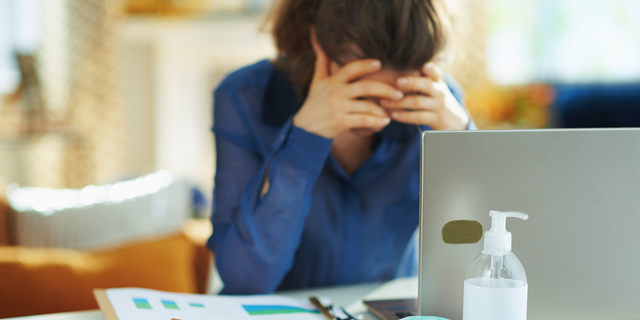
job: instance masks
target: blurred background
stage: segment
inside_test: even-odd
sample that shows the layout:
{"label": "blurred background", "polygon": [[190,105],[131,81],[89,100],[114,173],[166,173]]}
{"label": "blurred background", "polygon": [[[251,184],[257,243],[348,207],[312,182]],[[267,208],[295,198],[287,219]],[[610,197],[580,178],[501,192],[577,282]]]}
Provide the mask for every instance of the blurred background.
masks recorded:
{"label": "blurred background", "polygon": [[[14,283],[0,286],[0,317],[97,308],[89,292],[92,287],[136,286],[186,292],[214,292],[220,287],[204,244],[212,229],[205,218],[209,217],[215,164],[214,143],[212,133],[212,91],[226,74],[244,65],[276,55],[269,33],[260,31],[271,0],[0,0],[0,194],[6,195],[0,214],[0,283]],[[640,2],[630,0],[461,0],[454,3],[456,31],[452,59],[443,66],[464,88],[469,111],[480,129],[503,129],[601,127],[631,127],[640,125]],[[51,278],[61,279],[60,271],[68,285],[58,290],[69,299],[25,305],[20,297],[32,297],[42,289],[51,297]],[[165,249],[173,245],[182,250],[178,253]],[[158,277],[174,279],[159,285]]]}

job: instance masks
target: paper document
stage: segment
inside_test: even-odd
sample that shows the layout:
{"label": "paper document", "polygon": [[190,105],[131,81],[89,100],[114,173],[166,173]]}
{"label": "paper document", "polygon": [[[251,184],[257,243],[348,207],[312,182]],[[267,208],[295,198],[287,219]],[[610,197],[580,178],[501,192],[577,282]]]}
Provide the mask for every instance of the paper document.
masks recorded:
{"label": "paper document", "polygon": [[264,319],[303,320],[326,320],[322,314],[309,302],[288,297],[275,295],[227,296],[173,293],[146,289],[130,288],[120,288],[118,289],[107,289],[106,294],[119,320],[159,320],[163,319],[200,320],[224,319],[229,320],[260,320]]}

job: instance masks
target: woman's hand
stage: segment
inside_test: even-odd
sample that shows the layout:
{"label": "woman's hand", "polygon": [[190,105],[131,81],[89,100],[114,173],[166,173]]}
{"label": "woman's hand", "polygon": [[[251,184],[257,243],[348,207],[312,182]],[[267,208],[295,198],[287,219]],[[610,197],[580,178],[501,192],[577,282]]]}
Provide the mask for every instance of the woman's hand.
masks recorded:
{"label": "woman's hand", "polygon": [[381,100],[381,106],[388,110],[391,118],[397,121],[410,124],[427,125],[436,130],[463,130],[468,126],[470,119],[464,108],[460,105],[448,88],[443,79],[443,74],[440,68],[432,63],[426,63],[421,70],[422,76],[405,76],[398,78],[397,83],[398,88],[404,92],[414,92],[419,94],[406,95],[402,100],[397,101],[385,100]]}
{"label": "woman's hand", "polygon": [[385,110],[372,101],[357,99],[365,97],[376,97],[393,101],[400,101],[403,97],[402,92],[385,83],[367,80],[354,81],[361,77],[380,70],[382,64],[377,60],[359,60],[348,63],[333,75],[329,75],[329,62],[328,58],[316,41],[312,31],[311,39],[316,55],[314,75],[306,101],[293,119],[293,124],[307,131],[327,138],[332,139],[340,133],[351,129],[360,128],[379,130],[389,124],[390,120]]}

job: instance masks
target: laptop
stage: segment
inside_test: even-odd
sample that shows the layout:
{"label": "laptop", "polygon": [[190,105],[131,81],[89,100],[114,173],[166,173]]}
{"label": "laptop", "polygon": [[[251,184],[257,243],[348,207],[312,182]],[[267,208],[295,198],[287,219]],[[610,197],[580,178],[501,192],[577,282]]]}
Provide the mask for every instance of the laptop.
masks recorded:
{"label": "laptop", "polygon": [[[506,227],[513,235],[513,251],[523,264],[528,280],[528,320],[577,319],[640,319],[640,129],[581,129],[575,130],[540,130],[455,132],[433,131],[425,132],[422,137],[422,164],[420,218],[420,257],[418,314],[457,320],[462,319],[463,299],[463,286],[467,271],[475,257],[483,250],[483,236],[468,236],[469,232],[487,231],[491,225],[490,210],[520,211],[529,215],[529,220],[509,219]],[[455,231],[457,222],[466,227]]]}

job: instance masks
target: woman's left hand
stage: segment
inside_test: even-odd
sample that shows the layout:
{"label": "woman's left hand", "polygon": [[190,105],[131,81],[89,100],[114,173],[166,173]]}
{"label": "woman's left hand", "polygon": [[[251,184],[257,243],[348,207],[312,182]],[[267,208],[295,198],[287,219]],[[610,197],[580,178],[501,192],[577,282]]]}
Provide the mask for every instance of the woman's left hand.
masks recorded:
{"label": "woman's left hand", "polygon": [[426,63],[421,70],[422,76],[403,76],[398,78],[397,83],[397,88],[401,91],[406,93],[411,92],[419,94],[405,94],[404,98],[398,101],[386,100],[381,100],[380,105],[387,110],[390,114],[391,119],[408,124],[427,125],[436,130],[463,130],[467,128],[470,120],[466,111],[455,98],[444,81],[442,71],[439,67],[432,63]]}

